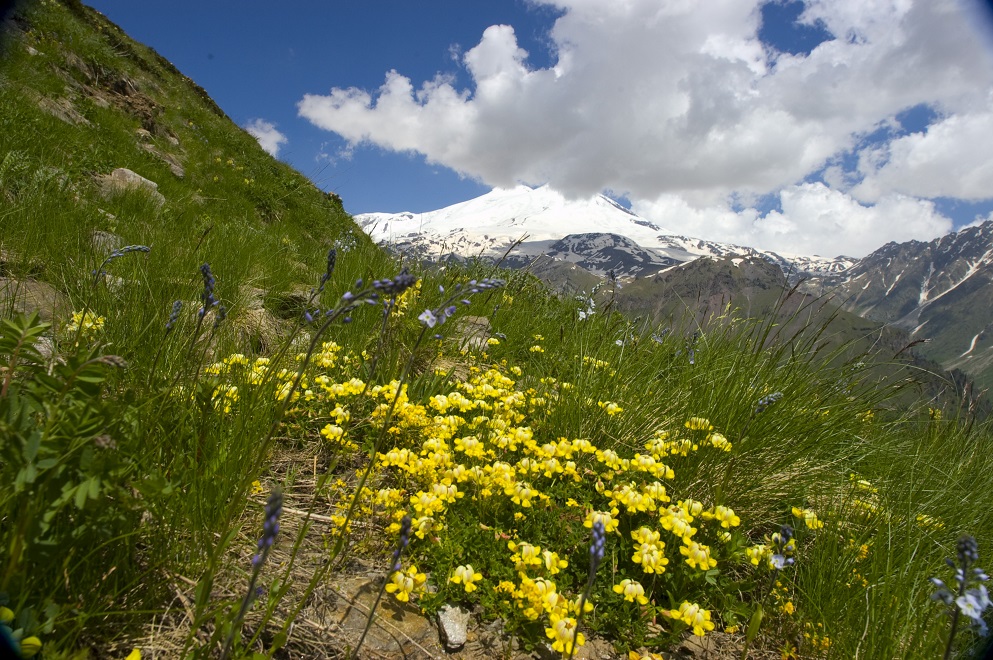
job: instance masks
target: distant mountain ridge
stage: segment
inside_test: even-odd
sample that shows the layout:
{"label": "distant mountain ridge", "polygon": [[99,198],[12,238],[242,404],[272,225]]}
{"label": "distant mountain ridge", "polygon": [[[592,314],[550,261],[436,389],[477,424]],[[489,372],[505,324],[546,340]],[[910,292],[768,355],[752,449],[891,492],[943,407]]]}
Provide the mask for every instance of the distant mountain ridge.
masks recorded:
{"label": "distant mountain ridge", "polygon": [[[727,264],[726,283],[706,296],[736,303],[746,312],[766,308],[755,304],[755,295],[781,286],[774,271],[758,267],[758,260],[776,266],[791,287],[797,284],[808,294],[830,294],[849,313],[908,332],[912,340],[921,340],[920,353],[949,369],[960,369],[972,375],[981,387],[993,387],[993,220],[928,242],[888,243],[864,258],[799,256],[678,235],[635,214],[601,194],[588,200],[569,200],[547,187],[520,187],[494,190],[477,198],[428,213],[374,213],[355,215],[356,222],[376,241],[425,260],[479,257],[502,261],[508,267],[530,269],[558,292],[573,293],[590,290],[593,282],[613,272],[629,290],[618,301],[628,312],[662,313],[669,305],[658,302],[662,291],[680,291],[706,271],[688,265],[700,259]],[[664,286],[640,284],[649,279]]]}
{"label": "distant mountain ridge", "polygon": [[762,256],[792,275],[813,274],[824,275],[842,272],[856,261],[845,257],[831,258],[789,255],[678,235],[634,213],[601,194],[586,200],[570,200],[546,186],[535,188],[518,186],[511,189],[496,189],[482,196],[438,210],[422,213],[371,213],[355,215],[355,220],[376,241],[429,260],[449,255],[500,259],[514,246],[509,265],[520,267],[542,255],[574,263],[602,277],[612,270],[619,277],[640,277],[701,257],[720,258],[733,255]]}
{"label": "distant mountain ridge", "polygon": [[908,331],[913,338],[924,342],[920,352],[948,368],[959,368],[974,376],[982,387],[993,387],[993,220],[926,242],[888,243],[865,257],[842,273],[815,278],[806,284],[808,290],[834,293],[841,300],[844,308],[868,319],[879,321]]}

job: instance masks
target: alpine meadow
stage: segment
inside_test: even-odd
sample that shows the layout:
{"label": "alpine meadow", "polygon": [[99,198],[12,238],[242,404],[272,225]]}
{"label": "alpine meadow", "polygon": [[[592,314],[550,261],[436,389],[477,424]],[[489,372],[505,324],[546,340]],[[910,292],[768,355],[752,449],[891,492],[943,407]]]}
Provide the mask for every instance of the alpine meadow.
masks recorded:
{"label": "alpine meadow", "polygon": [[[341,199],[269,155],[188,77],[79,0],[41,0],[17,5],[0,32],[0,633],[0,650],[43,659],[124,658],[900,658],[982,657],[990,608],[983,567],[993,566],[993,430],[982,392],[915,354],[908,341],[780,278],[749,311],[739,297],[701,311],[689,292],[645,278],[622,289],[615,278],[589,277],[568,292],[499,259],[422,260],[377,246],[345,211]],[[702,259],[691,272],[718,267]]]}

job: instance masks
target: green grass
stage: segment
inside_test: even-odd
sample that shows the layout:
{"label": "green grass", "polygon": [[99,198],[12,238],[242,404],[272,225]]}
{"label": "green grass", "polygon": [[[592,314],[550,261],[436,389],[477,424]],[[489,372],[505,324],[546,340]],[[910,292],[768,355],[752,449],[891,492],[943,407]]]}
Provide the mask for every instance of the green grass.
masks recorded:
{"label": "green grass", "polygon": [[[434,588],[410,596],[427,613],[450,601],[472,603],[481,618],[501,618],[526,647],[541,645],[587,584],[590,513],[617,510],[581,629],[608,637],[619,651],[669,651],[689,627],[670,616],[684,602],[698,603],[738,649],[759,603],[767,614],[750,648],[777,653],[800,641],[799,653],[816,657],[936,657],[944,651],[949,626],[927,578],[946,575],[960,534],[974,534],[984,555],[993,544],[990,427],[968,416],[936,418],[937,403],[912,396],[913,367],[870,359],[864,343],[841,343],[827,319],[785,304],[750,322],[729,314],[703,326],[677,325],[659,342],[651,338],[663,328],[604,310],[581,321],[579,301],[554,298],[530,275],[509,273],[507,286],[474,294],[452,320],[427,332],[417,319],[424,309],[438,310],[457,285],[496,275],[482,264],[426,270],[385,319],[382,304],[362,306],[320,334],[301,314],[343,305],[340,296],[400,270],[396,261],[371,244],[333,200],[271,157],[155,55],[85,8],[48,1],[21,9],[31,30],[9,37],[10,55],[0,66],[0,218],[4,286],[0,348],[0,431],[4,439],[0,481],[16,485],[0,492],[0,588],[22,637],[39,636],[47,657],[84,657],[88,648],[124,657],[171,604],[179,583],[190,584],[190,619],[176,629],[176,651],[195,658],[214,656],[233,633],[235,654],[305,648],[289,627],[309,598],[356,554],[381,559],[385,578],[403,514],[422,519],[418,496],[454,486],[460,492],[417,527],[402,562]],[[288,504],[337,521],[323,540],[308,525],[288,526],[273,548],[282,558],[260,571],[269,595],[249,615],[242,639],[239,616],[266,490],[283,488]],[[797,528],[796,562],[771,595],[769,568],[750,564],[746,550],[764,542],[785,523]],[[690,542],[663,527],[666,506],[698,501],[692,540],[709,545],[715,569],[689,567],[679,549]],[[126,166],[159,183],[163,206],[137,190],[103,198],[92,176]],[[694,451],[654,450],[674,475],[611,465],[610,452],[633,461],[660,432],[698,446]],[[11,293],[28,283],[51,286],[62,302],[45,312],[50,324],[16,315]],[[635,532],[644,526],[662,534],[666,571],[648,575],[635,560]],[[71,125],[43,111],[28,91],[69,100],[90,125]],[[510,541],[555,552],[568,566],[515,566]],[[200,319],[203,263],[210,264],[227,318],[215,326],[216,307]],[[152,249],[115,258],[95,277],[109,250],[93,241],[97,230]],[[661,482],[669,498],[641,511],[620,501],[629,483],[639,490]],[[493,344],[471,349],[458,324],[466,314],[488,318]],[[181,157],[184,178],[137,145],[136,130],[152,125],[155,148]],[[143,116],[98,81],[133,80],[152,114]],[[642,583],[648,604],[630,603],[612,589],[625,578]],[[734,446],[727,452],[710,445],[710,432],[685,426],[703,417]],[[484,576],[472,592],[448,578],[467,563]],[[563,438],[597,448],[546,463]],[[702,513],[730,506],[741,522],[726,529]],[[324,293],[311,297],[335,245],[338,263]],[[491,482],[495,460],[515,467],[516,478],[500,487]],[[538,583],[554,586],[567,600],[529,601]],[[379,386],[405,382],[408,400],[392,402]],[[809,530],[792,508],[815,510],[824,527]],[[74,329],[72,313],[85,310],[100,328]],[[329,386],[354,378],[369,385],[346,395]],[[446,409],[438,395],[467,396],[464,409]],[[302,365],[304,379],[291,402],[284,396]],[[460,450],[470,436],[493,455]],[[759,413],[756,402],[777,391],[783,397]],[[172,330],[165,327],[177,299],[184,305]],[[324,650],[332,657],[347,641],[332,638]],[[82,85],[113,99],[104,108]],[[39,337],[52,354],[30,348]],[[303,360],[314,336],[317,352]]]}

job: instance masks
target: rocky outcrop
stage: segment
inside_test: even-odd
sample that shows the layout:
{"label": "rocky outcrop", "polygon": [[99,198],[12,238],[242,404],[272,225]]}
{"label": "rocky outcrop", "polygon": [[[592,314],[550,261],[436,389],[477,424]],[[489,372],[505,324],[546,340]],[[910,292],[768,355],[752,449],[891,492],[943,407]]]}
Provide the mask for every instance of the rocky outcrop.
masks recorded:
{"label": "rocky outcrop", "polygon": [[158,184],[126,168],[118,168],[106,175],[98,175],[95,179],[100,189],[101,194],[106,198],[112,197],[123,192],[136,190],[146,192],[157,205],[161,207],[165,202],[165,197],[158,190]]}

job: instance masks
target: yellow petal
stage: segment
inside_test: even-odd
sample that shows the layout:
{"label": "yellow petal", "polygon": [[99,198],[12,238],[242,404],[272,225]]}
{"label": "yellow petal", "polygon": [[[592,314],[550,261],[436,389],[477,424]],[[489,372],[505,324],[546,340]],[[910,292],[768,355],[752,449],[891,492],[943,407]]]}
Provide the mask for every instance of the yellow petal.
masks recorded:
{"label": "yellow petal", "polygon": [[20,645],[21,654],[23,658],[29,658],[34,656],[40,652],[42,647],[42,642],[37,636],[31,636],[21,640]]}

